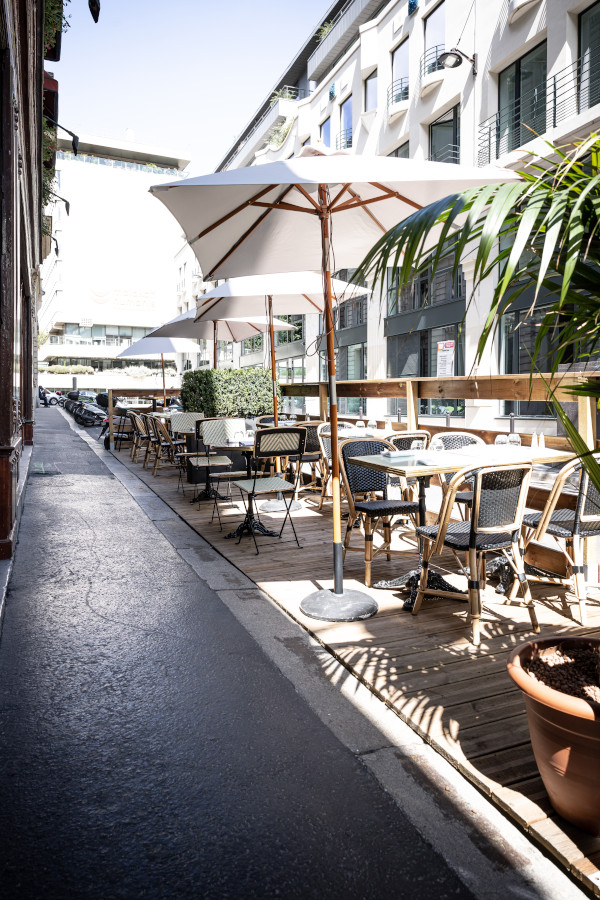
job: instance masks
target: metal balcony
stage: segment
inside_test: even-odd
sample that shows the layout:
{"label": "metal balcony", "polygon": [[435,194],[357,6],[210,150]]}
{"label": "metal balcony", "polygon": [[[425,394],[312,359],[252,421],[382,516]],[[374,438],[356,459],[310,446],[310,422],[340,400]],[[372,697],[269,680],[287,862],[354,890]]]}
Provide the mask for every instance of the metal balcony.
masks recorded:
{"label": "metal balcony", "polygon": [[387,103],[388,109],[392,105],[409,99],[409,81],[408,77],[403,77],[392,82],[387,91]]}
{"label": "metal balcony", "polygon": [[359,32],[359,26],[370,20],[382,7],[382,0],[350,0],[330,22],[331,28],[307,61],[307,76],[309,80],[320,81],[337,60],[348,48],[352,42],[358,38]]}
{"label": "metal balcony", "polygon": [[339,150],[348,149],[352,147],[352,129],[345,129],[347,130],[340,131],[336,138],[336,149]]}
{"label": "metal balcony", "polygon": [[422,56],[420,62],[420,72],[421,78],[445,68],[439,60],[439,58],[445,51],[445,45],[436,45],[428,49]]}
{"label": "metal balcony", "polygon": [[489,164],[504,154],[516,149],[551,128],[557,127],[560,123],[585,111],[600,103],[600,61],[581,58],[523,95],[514,103],[502,108],[487,120],[480,124],[479,131],[478,164],[483,165]]}
{"label": "metal balcony", "polygon": [[455,164],[460,164],[460,147],[456,144],[448,144],[431,153],[428,159],[429,161],[440,162]]}

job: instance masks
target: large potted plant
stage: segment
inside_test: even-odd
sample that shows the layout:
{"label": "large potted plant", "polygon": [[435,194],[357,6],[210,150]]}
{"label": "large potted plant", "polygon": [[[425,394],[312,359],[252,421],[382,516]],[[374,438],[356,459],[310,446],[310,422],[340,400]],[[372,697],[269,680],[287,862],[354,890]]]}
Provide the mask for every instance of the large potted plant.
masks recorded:
{"label": "large potted plant", "polygon": [[[487,278],[496,278],[492,304],[478,344],[476,362],[481,362],[489,337],[495,333],[501,318],[527,289],[535,289],[530,314],[543,295],[544,311],[530,367],[535,371],[546,340],[551,346],[552,374],[569,363],[587,363],[598,349],[600,337],[600,138],[594,134],[567,152],[550,144],[550,153],[522,173],[523,182],[470,190],[447,198],[413,214],[381,238],[353,276],[357,283],[370,277],[383,286],[388,268],[396,268],[400,285],[407,286],[416,274],[429,269],[433,275],[442,260],[447,267],[449,257],[456,270],[467,254],[474,258],[474,290]],[[554,679],[569,653],[573,659],[564,670],[581,676],[590,659],[597,658],[600,641],[583,637],[529,642],[515,649],[508,660],[509,672],[525,695],[532,743],[536,761],[552,803],[559,814],[585,830],[600,834],[600,697],[571,695],[569,685]],[[556,399],[551,395],[557,416],[596,488],[600,491],[600,469],[578,431]],[[600,398],[600,383],[588,378],[571,393]],[[435,228],[435,250],[427,251],[432,243],[431,231]]]}
{"label": "large potted plant", "polygon": [[580,828],[596,835],[600,834],[600,639],[585,637],[572,637],[558,640],[554,637],[528,642],[514,649],[507,662],[509,675],[522,691],[525,699],[532,747],[538,768],[553,807],[559,815]]}

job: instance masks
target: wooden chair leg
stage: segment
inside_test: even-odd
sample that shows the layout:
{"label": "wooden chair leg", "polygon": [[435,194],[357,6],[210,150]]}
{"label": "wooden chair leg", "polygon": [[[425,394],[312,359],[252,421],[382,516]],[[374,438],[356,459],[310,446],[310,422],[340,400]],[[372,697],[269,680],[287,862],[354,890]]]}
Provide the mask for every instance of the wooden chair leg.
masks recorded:
{"label": "wooden chair leg", "polygon": [[369,588],[371,585],[371,574],[373,554],[373,522],[366,514],[364,518],[365,540],[365,585]]}
{"label": "wooden chair leg", "polygon": [[[384,542],[389,550],[391,543],[391,517],[387,516],[383,518],[383,526]],[[391,552],[387,552],[386,555],[387,560],[390,561],[391,559]]]}
{"label": "wooden chair leg", "polygon": [[414,605],[412,611],[412,615],[416,615],[421,607],[428,581],[428,574],[429,562],[432,554],[433,546],[433,542],[425,540],[422,555],[418,589]]}
{"label": "wooden chair leg", "polygon": [[469,564],[469,579],[468,584],[470,612],[472,629],[472,641],[475,646],[479,646],[480,642],[480,628],[481,606],[480,584],[478,576],[478,556],[475,548],[470,548],[468,556]]}
{"label": "wooden chair leg", "polygon": [[578,600],[581,625],[587,625],[587,612],[586,608],[587,588],[584,572],[583,538],[574,535],[572,544],[573,560],[573,581],[574,591]]}
{"label": "wooden chair leg", "polygon": [[512,555],[517,571],[517,577],[514,581],[523,589],[523,596],[526,602],[529,612],[533,631],[538,634],[540,629],[529,584],[525,573],[522,549],[519,542],[512,542]]}

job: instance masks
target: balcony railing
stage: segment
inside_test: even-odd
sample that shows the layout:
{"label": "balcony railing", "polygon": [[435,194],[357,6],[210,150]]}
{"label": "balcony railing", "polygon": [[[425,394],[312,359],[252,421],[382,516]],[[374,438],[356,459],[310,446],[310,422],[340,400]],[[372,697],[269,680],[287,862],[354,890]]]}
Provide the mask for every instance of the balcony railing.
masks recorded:
{"label": "balcony railing", "polygon": [[397,281],[393,280],[388,288],[387,295],[387,315],[392,316],[443,303],[466,299],[466,284],[461,265],[455,272],[451,265],[438,270],[432,279],[430,272],[424,272],[399,290]]}
{"label": "balcony railing", "polygon": [[460,164],[460,146],[456,144],[448,144],[435,151],[428,157],[429,161],[440,162],[455,164]]}
{"label": "balcony railing", "polygon": [[320,81],[338,58],[343,54],[351,43],[358,38],[360,25],[374,17],[385,4],[378,0],[349,0],[327,24],[328,29],[307,62],[307,77],[311,80]]}
{"label": "balcony railing", "polygon": [[600,103],[600,62],[582,57],[523,95],[519,100],[503,108],[480,125],[478,161],[480,166],[490,163],[500,156],[518,148],[540,134],[568,119]]}
{"label": "balcony railing", "polygon": [[97,338],[85,337],[77,335],[68,335],[50,335],[48,339],[48,343],[54,345],[75,345],[91,347],[97,346],[118,347],[129,347],[133,342],[132,338],[119,337]]}
{"label": "balcony railing", "polygon": [[421,58],[420,67],[421,78],[436,71],[445,69],[439,59],[439,58],[445,51],[445,45],[441,45],[436,45],[428,49]]}
{"label": "balcony railing", "polygon": [[341,131],[340,131],[336,138],[336,149],[340,150],[352,148],[352,129],[346,129]]}
{"label": "balcony railing", "polygon": [[387,91],[387,102],[388,110],[391,105],[400,102],[405,101],[409,99],[409,81],[408,77],[403,77],[392,82]]}

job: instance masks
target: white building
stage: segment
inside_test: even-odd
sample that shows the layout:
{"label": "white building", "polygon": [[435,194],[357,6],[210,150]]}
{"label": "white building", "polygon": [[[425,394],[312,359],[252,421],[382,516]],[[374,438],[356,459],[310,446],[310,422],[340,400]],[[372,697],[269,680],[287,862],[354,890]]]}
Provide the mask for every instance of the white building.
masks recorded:
{"label": "white building", "polygon": [[[547,152],[543,138],[565,143],[586,136],[600,126],[600,2],[563,0],[425,0],[351,0],[334,4],[325,13],[320,27],[310,36],[219,165],[218,170],[255,164],[296,155],[304,144],[318,141],[345,151],[478,164],[493,162],[515,168],[532,151]],[[484,286],[468,305],[472,282],[468,265],[454,279],[449,270],[420,280],[399,293],[390,270],[384,295],[366,303],[350,302],[338,311],[338,371],[340,379],[438,375],[438,345],[454,346],[454,374],[471,373],[481,326],[488,309],[491,289]],[[461,401],[422,401],[423,418],[452,411],[452,424],[494,428],[493,419],[513,413],[522,417],[521,427],[531,430],[546,411],[542,404]],[[486,373],[528,371],[536,324],[530,320],[515,331],[532,299],[527,291],[502,325],[500,337],[487,356]],[[310,381],[319,380],[319,365],[314,350],[319,318],[306,316],[302,338],[287,351],[279,347],[280,372]],[[396,412],[397,401],[369,400],[368,416]],[[457,67],[445,69],[440,60],[442,52],[458,47]],[[340,400],[340,412],[358,412],[359,400]],[[241,364],[257,364],[252,352],[242,353]]]}
{"label": "white building", "polygon": [[[43,266],[44,301],[39,314],[39,329],[49,335],[39,352],[40,380],[46,387],[71,385],[71,375],[47,375],[48,366],[86,366],[94,369],[94,375],[78,375],[78,387],[154,387],[159,381],[160,359],[116,360],[121,351],[151,330],[177,314],[176,292],[172,277],[172,259],[181,242],[181,229],[149,192],[150,185],[175,179],[187,165],[189,160],[127,141],[112,143],[103,139],[80,136],[78,154],[73,154],[70,139],[59,141],[56,165],[56,196],[50,210],[53,249]],[[124,368],[139,365],[155,370],[157,375],[144,379],[127,377]],[[69,202],[69,216],[64,201]],[[169,365],[175,367],[174,355]]]}

